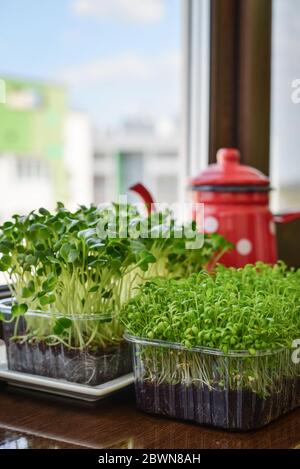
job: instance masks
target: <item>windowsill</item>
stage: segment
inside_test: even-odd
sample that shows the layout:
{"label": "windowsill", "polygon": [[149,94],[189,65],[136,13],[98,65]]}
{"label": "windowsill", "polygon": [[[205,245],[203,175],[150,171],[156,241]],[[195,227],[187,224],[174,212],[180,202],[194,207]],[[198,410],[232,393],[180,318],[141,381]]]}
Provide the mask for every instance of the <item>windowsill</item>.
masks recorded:
{"label": "windowsill", "polygon": [[[52,397],[42,393],[9,389],[3,389],[1,393],[0,420],[0,447],[9,441],[17,441],[21,439],[22,443],[34,448],[72,448],[76,447],[95,448],[169,448],[200,448],[294,448],[300,444],[300,429],[299,425],[300,409],[294,411],[279,419],[275,422],[258,431],[240,433],[236,432],[229,432],[142,413],[136,409],[133,387],[128,389],[103,400],[96,404],[86,404],[65,398]],[[12,432],[16,433],[15,437]]]}

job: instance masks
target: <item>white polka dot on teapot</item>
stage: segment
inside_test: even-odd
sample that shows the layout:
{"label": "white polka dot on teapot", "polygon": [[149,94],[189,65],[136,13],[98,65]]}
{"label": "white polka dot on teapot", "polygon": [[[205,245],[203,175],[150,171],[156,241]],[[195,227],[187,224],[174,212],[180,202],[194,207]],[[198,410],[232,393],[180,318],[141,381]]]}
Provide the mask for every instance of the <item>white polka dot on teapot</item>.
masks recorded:
{"label": "white polka dot on teapot", "polygon": [[239,254],[242,255],[246,256],[247,255],[252,251],[252,244],[250,240],[245,238],[243,238],[238,241],[236,245],[236,248]]}
{"label": "white polka dot on teapot", "polygon": [[207,216],[206,218],[205,216],[204,225],[205,231],[208,233],[214,233],[218,230],[219,224],[219,223],[216,217],[212,216]]}

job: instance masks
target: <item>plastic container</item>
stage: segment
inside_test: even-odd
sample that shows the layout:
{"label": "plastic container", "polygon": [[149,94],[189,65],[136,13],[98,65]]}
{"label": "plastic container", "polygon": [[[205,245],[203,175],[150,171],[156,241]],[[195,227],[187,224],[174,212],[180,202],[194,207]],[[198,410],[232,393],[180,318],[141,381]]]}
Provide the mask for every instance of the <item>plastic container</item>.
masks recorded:
{"label": "plastic container", "polygon": [[300,364],[292,363],[292,350],[284,349],[262,352],[253,356],[246,352],[230,352],[225,355],[221,350],[198,348],[187,349],[179,344],[144,339],[126,334],[125,339],[133,344],[133,352],[136,398],[138,408],[146,412],[187,420],[231,430],[249,430],[261,427],[300,405]]}
{"label": "plastic container", "polygon": [[[63,316],[36,311],[29,311],[14,320],[11,315],[12,300],[0,300],[0,310],[4,317],[2,324],[3,338],[6,345],[8,369],[15,371],[66,380],[72,382],[94,386],[101,384],[131,372],[132,368],[131,357],[131,347],[124,341],[118,344],[104,347],[98,346],[94,339],[90,344],[86,344],[81,347],[77,346],[72,347],[55,339],[51,345],[45,341],[34,339],[34,331],[38,330],[39,339],[43,333],[47,337],[53,332],[53,328],[57,320]],[[71,320],[71,326],[67,329],[71,337],[78,337],[78,331],[86,337],[91,337],[94,332],[105,335],[107,330],[114,319],[110,316],[94,315],[89,317],[73,315],[67,318]]]}

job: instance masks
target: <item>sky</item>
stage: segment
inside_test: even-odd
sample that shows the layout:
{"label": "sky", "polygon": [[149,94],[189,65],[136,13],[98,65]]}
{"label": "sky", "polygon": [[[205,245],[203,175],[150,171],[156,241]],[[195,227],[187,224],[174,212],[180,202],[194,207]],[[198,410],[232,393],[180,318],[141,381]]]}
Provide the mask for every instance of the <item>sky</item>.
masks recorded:
{"label": "sky", "polygon": [[128,117],[143,116],[155,119],[178,117],[180,97],[180,43],[181,39],[180,0],[0,0],[0,75],[52,81],[64,84],[68,93],[71,107],[87,111],[96,125],[103,128],[116,126]]}

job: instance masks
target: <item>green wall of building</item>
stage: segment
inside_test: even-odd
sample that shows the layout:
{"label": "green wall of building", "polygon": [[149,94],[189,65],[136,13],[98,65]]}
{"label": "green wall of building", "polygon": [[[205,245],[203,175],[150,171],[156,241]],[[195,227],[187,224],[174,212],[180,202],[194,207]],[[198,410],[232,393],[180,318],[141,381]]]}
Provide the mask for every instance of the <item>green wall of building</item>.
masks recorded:
{"label": "green wall of building", "polygon": [[27,81],[2,77],[4,79],[6,87],[6,102],[0,105],[0,152],[10,152],[21,155],[31,155],[37,157],[45,157],[51,159],[61,158],[63,155],[63,123],[65,117],[66,107],[66,95],[63,87],[31,81]]}

